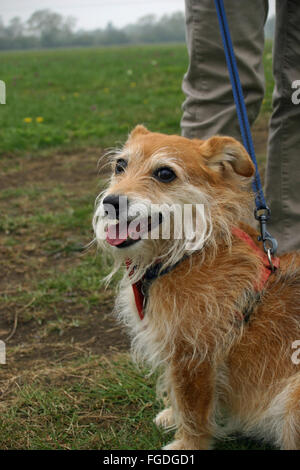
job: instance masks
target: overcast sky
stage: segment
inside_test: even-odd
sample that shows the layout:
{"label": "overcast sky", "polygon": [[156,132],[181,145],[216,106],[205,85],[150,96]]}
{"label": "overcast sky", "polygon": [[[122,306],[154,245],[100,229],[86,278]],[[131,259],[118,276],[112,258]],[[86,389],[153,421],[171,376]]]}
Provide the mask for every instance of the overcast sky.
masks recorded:
{"label": "overcast sky", "polygon": [[[115,26],[122,26],[135,21],[142,16],[153,13],[159,16],[177,11],[184,11],[184,0],[60,0],[0,0],[0,14],[6,25],[13,16],[20,16],[23,20],[27,20],[34,11],[41,9],[50,9],[65,16],[74,16],[77,20],[77,28],[92,29],[105,26],[111,20]],[[269,0],[270,4],[270,13],[274,13],[274,0]]]}

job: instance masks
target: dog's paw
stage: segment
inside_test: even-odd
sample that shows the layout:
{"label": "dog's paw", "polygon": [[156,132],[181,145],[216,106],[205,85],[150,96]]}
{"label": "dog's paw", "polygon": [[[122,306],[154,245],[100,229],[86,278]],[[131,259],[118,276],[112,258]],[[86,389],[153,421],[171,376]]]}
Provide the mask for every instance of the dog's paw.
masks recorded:
{"label": "dog's paw", "polygon": [[170,407],[171,408],[167,408],[158,413],[159,414],[155,417],[154,422],[155,423],[157,427],[161,427],[165,429],[166,429],[173,426],[174,424],[174,422],[172,408]]}
{"label": "dog's paw", "polygon": [[177,439],[179,440],[175,440],[169,444],[163,447],[162,450],[169,450],[167,451],[174,450],[195,450],[188,446],[187,443],[182,439]]}
{"label": "dog's paw", "polygon": [[191,435],[183,436],[175,440],[169,444],[163,447],[162,450],[208,450],[212,448],[213,441],[211,435],[204,435],[200,436],[200,435],[196,437]]}

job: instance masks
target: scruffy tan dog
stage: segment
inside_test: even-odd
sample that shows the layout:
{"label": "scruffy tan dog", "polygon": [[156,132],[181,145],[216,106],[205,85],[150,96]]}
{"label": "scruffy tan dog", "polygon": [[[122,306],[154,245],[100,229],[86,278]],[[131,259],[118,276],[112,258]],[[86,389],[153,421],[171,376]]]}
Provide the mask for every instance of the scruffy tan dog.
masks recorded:
{"label": "scruffy tan dog", "polygon": [[[282,255],[277,271],[272,272],[257,240],[257,233],[242,222],[247,216],[253,197],[247,189],[249,179],[254,173],[254,167],[245,149],[233,138],[216,136],[204,141],[149,132],[144,126],[136,126],[124,146],[113,155],[113,174],[108,189],[98,197],[94,221],[96,237],[102,245],[112,253],[116,262],[114,272],[123,264],[127,263],[117,302],[118,314],[128,327],[134,354],[163,371],[159,389],[168,397],[169,406],[155,418],[157,425],[176,428],[176,439],[164,448],[169,450],[204,449],[211,448],[214,437],[236,430],[271,442],[282,449],[300,449],[300,366],[296,349],[300,339],[300,253]],[[176,219],[182,222],[182,208],[193,203],[192,221],[201,220],[193,238],[172,233]],[[162,236],[167,219],[171,229],[169,238]],[[140,208],[139,216],[131,214],[134,204]],[[167,208],[173,205],[175,209],[169,218]],[[126,204],[121,207],[120,196],[126,197]],[[129,227],[135,222],[136,231]],[[111,206],[116,215],[109,214]],[[154,230],[157,237],[150,236]]]}

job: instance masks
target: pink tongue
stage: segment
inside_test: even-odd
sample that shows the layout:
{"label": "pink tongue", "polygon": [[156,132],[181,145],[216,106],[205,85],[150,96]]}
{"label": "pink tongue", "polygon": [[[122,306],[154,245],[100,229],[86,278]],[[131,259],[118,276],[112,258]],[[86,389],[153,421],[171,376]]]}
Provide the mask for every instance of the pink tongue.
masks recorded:
{"label": "pink tongue", "polygon": [[106,236],[106,240],[109,244],[113,246],[117,246],[127,240],[128,236],[128,234],[127,225],[123,223],[120,228],[120,224],[112,225],[108,227],[107,235]]}

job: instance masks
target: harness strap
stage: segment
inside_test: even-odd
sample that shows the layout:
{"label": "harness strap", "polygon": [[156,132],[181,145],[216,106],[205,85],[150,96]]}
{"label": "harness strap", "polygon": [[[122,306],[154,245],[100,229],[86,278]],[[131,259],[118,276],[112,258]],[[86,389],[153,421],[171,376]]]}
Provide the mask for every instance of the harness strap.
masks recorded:
{"label": "harness strap", "polygon": [[[152,282],[159,277],[168,273],[189,256],[185,254],[178,262],[162,270],[161,269],[162,263],[158,262],[149,268],[147,270],[142,279],[132,284],[133,293],[138,314],[141,320],[143,320],[148,293],[149,288]],[[266,254],[257,246],[249,235],[238,227],[235,227],[231,230],[233,235],[247,243],[256,254],[260,256],[263,262],[260,280],[255,283],[254,288],[255,292],[258,293],[262,290],[268,279],[273,272],[270,266],[269,260]],[[127,269],[130,270],[129,277],[133,275],[135,267],[131,267],[132,263],[128,258],[126,264]],[[278,257],[272,259],[275,270],[279,267],[280,261]]]}
{"label": "harness strap", "polygon": [[[144,318],[144,311],[146,304],[149,287],[154,280],[168,273],[172,270],[185,259],[188,258],[188,255],[184,255],[179,261],[174,264],[169,266],[164,269],[161,269],[162,263],[158,262],[148,268],[145,273],[142,279],[132,284],[135,301],[139,316],[141,320]],[[133,275],[135,267],[131,268],[131,260],[126,260],[127,269],[131,269],[129,277]]]}
{"label": "harness strap", "polygon": [[[256,292],[260,292],[263,288],[269,277],[273,272],[271,268],[269,260],[267,254],[262,251],[254,242],[252,238],[244,231],[237,227],[233,227],[232,234],[238,238],[246,242],[251,248],[254,251],[259,255],[263,262],[263,265],[260,278],[255,284],[254,288]],[[278,268],[280,264],[280,259],[277,257],[272,258],[272,262],[274,270]]]}
{"label": "harness strap", "polygon": [[[132,288],[134,296],[136,306],[140,319],[143,320],[144,316],[144,295],[142,291],[142,281],[140,280],[135,283],[132,284]],[[129,277],[133,275],[134,270],[134,266],[132,269],[131,266],[131,262],[128,258],[126,261],[126,266],[128,270],[131,268],[131,270],[129,273]]]}

